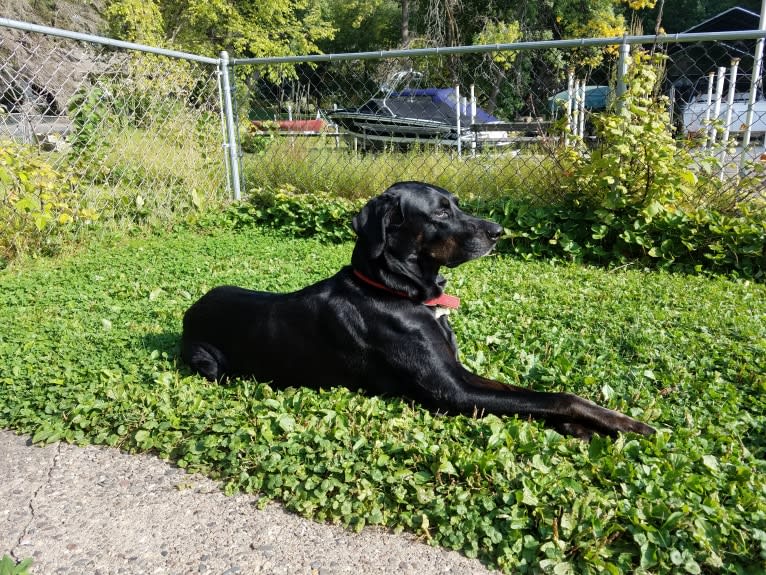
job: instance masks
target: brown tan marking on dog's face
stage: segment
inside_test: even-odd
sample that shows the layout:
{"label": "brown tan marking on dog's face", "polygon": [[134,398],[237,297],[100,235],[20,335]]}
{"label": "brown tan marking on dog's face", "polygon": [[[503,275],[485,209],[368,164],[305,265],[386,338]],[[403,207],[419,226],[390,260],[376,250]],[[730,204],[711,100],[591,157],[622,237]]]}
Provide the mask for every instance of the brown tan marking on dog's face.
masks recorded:
{"label": "brown tan marking on dog's face", "polygon": [[429,246],[429,255],[433,260],[441,265],[445,265],[460,258],[460,245],[455,236],[448,236],[444,238],[440,238],[440,241]]}

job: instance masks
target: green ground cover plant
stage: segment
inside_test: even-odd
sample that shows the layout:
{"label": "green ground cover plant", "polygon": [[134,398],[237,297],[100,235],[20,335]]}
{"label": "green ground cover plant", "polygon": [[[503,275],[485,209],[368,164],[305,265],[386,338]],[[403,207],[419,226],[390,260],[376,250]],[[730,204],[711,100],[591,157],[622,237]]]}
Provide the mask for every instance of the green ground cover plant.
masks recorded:
{"label": "green ground cover plant", "polygon": [[29,569],[32,564],[32,559],[25,559],[18,563],[17,563],[8,555],[3,555],[0,559],[0,575],[29,575]]}
{"label": "green ground cover plant", "polygon": [[331,274],[350,259],[351,245],[290,238],[248,225],[237,229],[179,230],[149,238],[103,241],[73,257],[15,264],[0,274],[0,426],[32,434],[35,442],[66,441],[110,445],[130,451],[151,451],[182,466],[217,478],[231,491],[257,492],[305,516],[358,529],[370,524],[412,531],[425,540],[474,556],[509,573],[762,573],[766,564],[766,285],[749,281],[625,269],[612,271],[573,265],[494,256],[447,271],[451,292],[462,298],[462,307],[452,320],[466,365],[490,377],[543,390],[567,389],[649,422],[660,431],[652,438],[629,436],[582,443],[517,418],[445,417],[395,398],[367,397],[340,389],[279,391],[251,380],[216,386],[190,374],[177,358],[181,316],[193,300],[215,284],[230,283],[266,290],[290,291]]}

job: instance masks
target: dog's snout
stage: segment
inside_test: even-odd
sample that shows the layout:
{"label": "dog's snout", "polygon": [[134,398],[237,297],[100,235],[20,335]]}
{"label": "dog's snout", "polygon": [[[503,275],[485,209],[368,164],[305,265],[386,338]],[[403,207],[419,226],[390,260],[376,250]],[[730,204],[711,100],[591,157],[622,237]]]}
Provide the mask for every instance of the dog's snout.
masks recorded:
{"label": "dog's snout", "polygon": [[503,235],[504,229],[501,225],[491,222],[490,221],[486,229],[486,234],[492,241],[496,241]]}

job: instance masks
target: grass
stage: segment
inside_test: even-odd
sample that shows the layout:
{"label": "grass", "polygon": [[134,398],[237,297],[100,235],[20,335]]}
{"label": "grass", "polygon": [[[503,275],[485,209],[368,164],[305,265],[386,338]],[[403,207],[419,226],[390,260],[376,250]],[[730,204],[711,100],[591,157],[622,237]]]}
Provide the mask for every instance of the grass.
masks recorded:
{"label": "grass", "polygon": [[478,198],[488,200],[499,197],[529,200],[536,204],[559,203],[557,180],[560,169],[554,169],[554,161],[549,153],[535,153],[532,147],[521,153],[510,151],[483,152],[473,156],[467,150],[460,159],[454,150],[434,148],[421,149],[415,148],[405,152],[355,153],[343,145],[338,150],[334,146],[334,137],[328,136],[319,139],[279,137],[271,139],[263,151],[257,154],[247,154],[243,160],[245,179],[249,188],[279,189],[286,185],[303,192],[326,191],[348,199],[369,198],[397,181],[410,180],[427,181],[444,187],[463,198]]}
{"label": "grass", "polygon": [[218,387],[192,375],[176,360],[181,316],[192,301],[213,285],[231,283],[267,290],[291,290],[332,274],[350,258],[350,245],[328,246],[312,240],[296,240],[253,230],[196,233],[181,230],[151,238],[104,241],[73,257],[16,264],[0,274],[0,425],[32,434],[39,443],[60,440],[117,446],[130,451],[148,451],[221,480],[229,490],[259,492],[306,516],[358,528],[371,524],[412,531],[424,539],[475,556],[510,573],[762,573],[766,562],[766,285],[658,272],[600,270],[492,257],[448,271],[450,291],[463,299],[461,310],[451,317],[466,364],[483,374],[539,389],[572,391],[644,420],[660,430],[652,439],[631,436],[581,443],[517,418],[474,418],[437,416],[398,399],[368,398],[342,389],[277,391],[249,380]]}
{"label": "grass", "polygon": [[[183,116],[179,114],[150,129],[122,125],[105,135],[100,143],[102,157],[90,178],[81,183],[81,191],[85,202],[95,207],[103,220],[142,222],[149,220],[158,221],[172,220],[174,215],[219,205],[228,199],[224,155],[216,141],[220,127],[211,121],[204,123],[192,116]],[[199,126],[195,132],[195,118]]]}

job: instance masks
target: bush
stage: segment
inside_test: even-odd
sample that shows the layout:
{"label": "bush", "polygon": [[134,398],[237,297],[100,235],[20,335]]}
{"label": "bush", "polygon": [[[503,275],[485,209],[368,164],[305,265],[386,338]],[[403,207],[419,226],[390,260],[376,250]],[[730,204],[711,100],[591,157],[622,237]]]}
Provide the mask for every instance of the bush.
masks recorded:
{"label": "bush", "polygon": [[662,55],[649,57],[639,51],[634,56],[625,79],[628,89],[618,102],[615,110],[593,115],[599,146],[590,153],[572,153],[572,149],[566,149],[563,165],[569,164],[564,185],[567,193],[576,203],[613,211],[634,207],[645,207],[656,202],[666,205],[677,205],[693,195],[698,178],[690,167],[695,164],[687,149],[672,136],[667,97],[657,95],[656,91],[661,77]]}
{"label": "bush", "polygon": [[257,127],[249,123],[241,123],[239,128],[240,146],[242,152],[249,154],[263,154],[276,137],[275,133],[279,126],[272,122],[263,122]]}
{"label": "bush", "polygon": [[[350,224],[351,219],[364,204],[364,200],[352,200],[335,196],[321,191],[310,195],[297,192],[293,187],[277,190],[255,190],[250,193],[248,201],[233,205],[220,216],[212,216],[212,220],[220,220],[236,227],[256,225],[264,225],[295,237],[315,237],[328,242],[335,243],[354,240],[355,236]],[[204,223],[210,223],[210,217]]]}
{"label": "bush", "polygon": [[1,142],[0,147],[0,219],[3,223],[0,233],[0,267],[4,267],[9,260],[21,253],[33,255],[53,253],[57,250],[63,235],[71,231],[75,224],[91,223],[98,219],[96,211],[83,203],[73,190],[74,177],[70,174],[57,171],[32,147],[20,145],[13,142]]}
{"label": "bush", "polygon": [[739,216],[729,216],[716,211],[703,209],[686,211],[654,204],[647,208],[635,208],[613,211],[573,205],[550,208],[533,208],[509,202],[502,208],[492,210],[491,216],[506,227],[509,234],[499,250],[526,257],[547,257],[603,265],[619,265],[634,264],[695,272],[707,271],[732,274],[753,279],[764,279],[766,275],[766,216],[746,212]]}
{"label": "bush", "polygon": [[[729,216],[713,210],[682,210],[654,202],[645,208],[634,206],[614,210],[571,204],[554,207],[536,207],[524,202],[474,199],[461,202],[466,211],[496,221],[505,227],[507,234],[496,250],[526,258],[549,258],[607,266],[636,264],[695,273],[704,272],[726,273],[758,280],[766,278],[766,215],[744,211],[740,216]],[[259,190],[252,192],[247,201],[232,206],[221,214],[203,218],[203,225],[220,224],[236,227],[264,225],[294,237],[314,237],[333,243],[355,240],[355,235],[349,223],[364,203],[365,199],[349,200],[326,193],[304,194],[289,188],[281,190]]]}
{"label": "bush", "polygon": [[502,248],[525,257],[552,257],[591,263],[624,265],[631,263],[688,270],[725,272],[753,278],[763,278],[766,273],[766,213],[742,209],[738,215],[728,215],[718,210],[716,204],[698,205],[694,198],[716,198],[721,202],[719,171],[713,166],[718,160],[713,154],[702,164],[708,169],[695,173],[691,168],[694,162],[684,144],[674,138],[669,126],[667,97],[658,95],[657,89],[663,60],[660,55],[650,57],[640,52],[635,55],[626,78],[628,89],[615,110],[594,116],[600,146],[593,151],[564,149],[559,160],[567,175],[564,181],[565,201],[556,207],[532,207],[524,203],[510,201],[490,207],[490,213],[508,229],[510,238]]}

